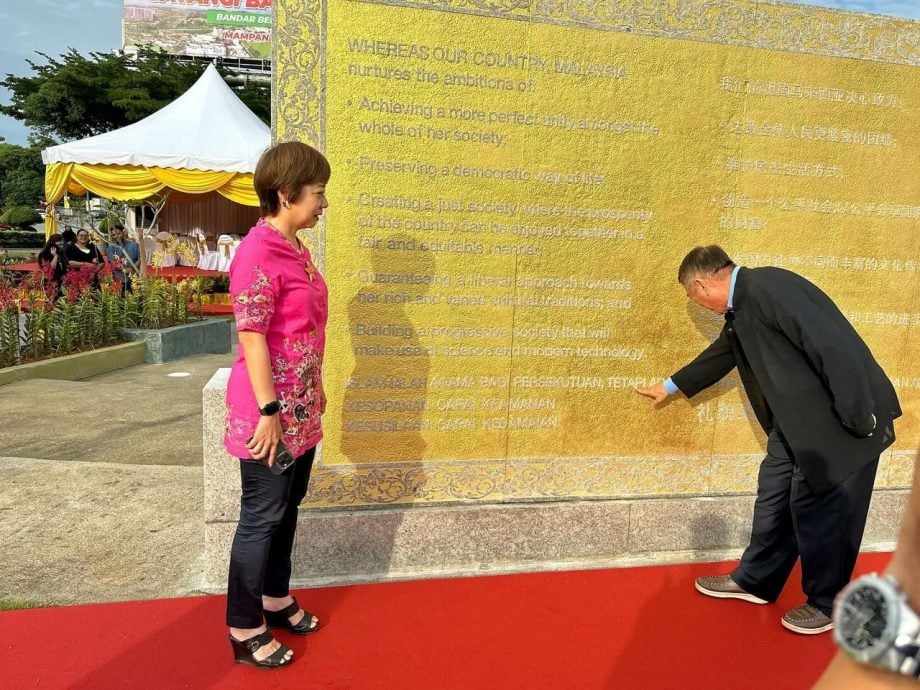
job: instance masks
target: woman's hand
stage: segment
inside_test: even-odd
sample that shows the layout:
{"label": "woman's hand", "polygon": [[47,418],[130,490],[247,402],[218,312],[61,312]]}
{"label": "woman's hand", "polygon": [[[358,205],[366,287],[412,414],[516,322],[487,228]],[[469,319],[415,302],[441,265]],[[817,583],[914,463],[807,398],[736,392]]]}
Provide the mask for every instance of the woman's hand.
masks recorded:
{"label": "woman's hand", "polygon": [[283,433],[279,414],[260,417],[255,432],[246,445],[256,460],[267,460],[268,467],[273,465],[278,444],[281,440]]}
{"label": "woman's hand", "polygon": [[319,393],[320,411],[320,415],[324,414],[326,409],[327,401],[326,395],[324,391],[324,387],[320,383]]}

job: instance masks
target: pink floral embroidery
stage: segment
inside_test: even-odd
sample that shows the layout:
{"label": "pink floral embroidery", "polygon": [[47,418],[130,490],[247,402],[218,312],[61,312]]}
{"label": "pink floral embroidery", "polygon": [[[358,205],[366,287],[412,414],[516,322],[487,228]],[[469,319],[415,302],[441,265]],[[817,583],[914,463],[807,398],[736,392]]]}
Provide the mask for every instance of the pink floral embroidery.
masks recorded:
{"label": "pink floral embroidery", "polygon": [[238,330],[249,330],[264,333],[268,331],[271,318],[274,312],[275,297],[271,280],[258,266],[253,266],[252,271],[252,279],[248,286],[236,293],[233,298],[233,308]]}
{"label": "pink floral embroidery", "polygon": [[[325,281],[313,265],[308,251],[294,249],[270,227],[261,223],[253,228],[238,248],[230,270],[231,293],[238,330],[264,333],[269,351],[274,389],[281,406],[280,419],[286,444],[293,454],[299,455],[318,443],[322,437],[319,392],[322,388],[322,366],[328,306],[328,293]],[[245,445],[259,422],[258,405],[253,394],[246,367],[245,354],[241,349],[231,372],[227,393],[228,411],[225,432],[225,446],[232,455],[243,458],[252,457]],[[312,277],[304,266],[313,267]]]}
{"label": "pink floral embroidery", "polygon": [[301,436],[312,436],[321,430],[320,399],[318,392],[321,386],[321,357],[315,346],[304,342],[292,343],[286,339],[284,351],[277,353],[273,362],[273,376],[277,389],[282,388],[287,392],[280,397],[282,424],[286,435]]}

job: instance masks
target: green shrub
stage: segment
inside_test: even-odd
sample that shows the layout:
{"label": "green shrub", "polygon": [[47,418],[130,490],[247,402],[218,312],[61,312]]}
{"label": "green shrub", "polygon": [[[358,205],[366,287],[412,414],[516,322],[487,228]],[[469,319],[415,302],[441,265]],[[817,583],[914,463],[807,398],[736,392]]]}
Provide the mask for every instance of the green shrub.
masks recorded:
{"label": "green shrub", "polygon": [[43,222],[42,216],[29,206],[12,206],[5,210],[0,217],[0,222],[19,227],[26,227]]}
{"label": "green shrub", "polygon": [[0,231],[0,246],[7,248],[40,248],[44,246],[45,238],[43,234],[32,231]]}

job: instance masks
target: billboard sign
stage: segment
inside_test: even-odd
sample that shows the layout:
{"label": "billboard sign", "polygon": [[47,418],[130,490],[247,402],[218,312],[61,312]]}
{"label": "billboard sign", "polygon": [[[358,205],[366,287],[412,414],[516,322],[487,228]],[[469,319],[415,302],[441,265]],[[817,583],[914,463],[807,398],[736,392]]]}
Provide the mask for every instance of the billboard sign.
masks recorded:
{"label": "billboard sign", "polygon": [[160,48],[171,54],[211,58],[252,59],[271,60],[272,0],[125,0],[123,24],[124,47],[152,45]]}

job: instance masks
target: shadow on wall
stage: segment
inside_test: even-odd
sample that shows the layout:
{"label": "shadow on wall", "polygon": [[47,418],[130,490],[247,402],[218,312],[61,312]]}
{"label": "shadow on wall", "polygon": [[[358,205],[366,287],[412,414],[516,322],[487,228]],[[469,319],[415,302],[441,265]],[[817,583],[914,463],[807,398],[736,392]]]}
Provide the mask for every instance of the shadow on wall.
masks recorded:
{"label": "shadow on wall", "polygon": [[[409,304],[431,288],[428,284],[375,283],[369,281],[348,304],[348,321],[355,364],[343,397],[340,454],[354,465],[343,467],[324,463],[321,469],[322,479],[311,486],[311,500],[330,501],[339,506],[398,506],[402,509],[427,494],[429,481],[422,462],[427,445],[422,435],[425,424],[430,359],[417,334],[417,325],[411,320]],[[354,553],[363,574],[384,576],[391,568],[393,549],[403,518],[403,510],[378,511],[373,521],[362,520],[362,534],[340,534],[339,553]],[[412,252],[408,257],[405,250],[380,248],[371,252],[372,272],[377,275],[407,273],[407,268],[416,275],[434,275],[435,259],[426,252]],[[418,246],[418,240],[404,233],[387,237],[388,246]],[[381,355],[376,348],[392,348],[404,354]]]}

